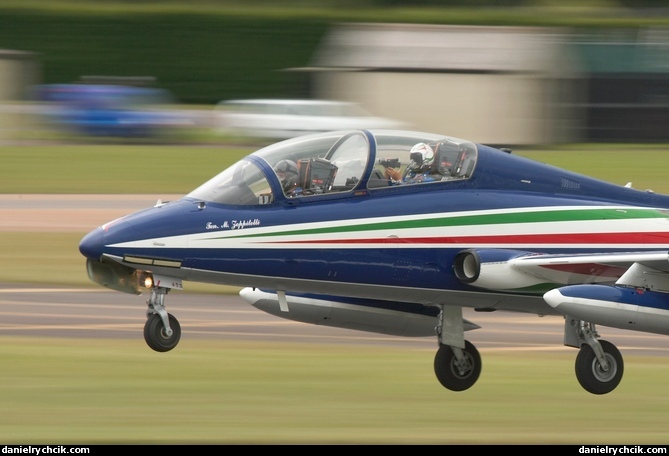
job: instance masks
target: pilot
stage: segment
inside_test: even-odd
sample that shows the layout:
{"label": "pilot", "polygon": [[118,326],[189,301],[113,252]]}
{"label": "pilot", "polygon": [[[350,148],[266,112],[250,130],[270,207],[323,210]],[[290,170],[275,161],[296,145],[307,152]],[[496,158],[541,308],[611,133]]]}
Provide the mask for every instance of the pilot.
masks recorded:
{"label": "pilot", "polygon": [[281,182],[284,193],[288,195],[296,189],[298,185],[298,171],[296,163],[291,160],[281,160],[275,165],[274,170]]}
{"label": "pilot", "polygon": [[411,148],[410,155],[410,162],[407,168],[403,179],[406,184],[440,181],[443,177],[434,166],[435,162],[435,153],[430,145],[423,143],[418,143]]}

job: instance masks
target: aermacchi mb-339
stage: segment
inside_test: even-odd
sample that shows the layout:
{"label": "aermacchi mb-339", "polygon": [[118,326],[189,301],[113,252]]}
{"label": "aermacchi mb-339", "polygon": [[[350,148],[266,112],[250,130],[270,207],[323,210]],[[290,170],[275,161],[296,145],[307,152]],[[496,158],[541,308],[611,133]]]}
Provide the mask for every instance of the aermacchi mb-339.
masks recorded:
{"label": "aermacchi mb-339", "polygon": [[564,318],[564,344],[579,349],[575,363],[576,377],[583,388],[594,395],[613,392],[623,377],[623,357],[614,344],[600,338],[595,325],[669,335],[669,196],[609,183],[518,156],[509,151],[438,134],[390,130],[351,130],[299,136],[263,148],[247,156],[180,199],[156,205],[105,224],[83,237],[79,249],[86,258],[88,275],[93,281],[115,290],[138,295],[148,288],[147,317],[144,329],[145,343],[160,353],[176,347],[182,331],[177,319],[165,309],[165,297],[171,289],[182,289],[187,281],[239,286],[241,297],[257,308],[276,316],[302,322],[406,337],[435,337],[438,344],[433,366],[438,380],[447,390],[462,391],[474,386],[481,372],[481,355],[464,333],[480,327],[463,318],[463,307],[485,312],[503,310]]}

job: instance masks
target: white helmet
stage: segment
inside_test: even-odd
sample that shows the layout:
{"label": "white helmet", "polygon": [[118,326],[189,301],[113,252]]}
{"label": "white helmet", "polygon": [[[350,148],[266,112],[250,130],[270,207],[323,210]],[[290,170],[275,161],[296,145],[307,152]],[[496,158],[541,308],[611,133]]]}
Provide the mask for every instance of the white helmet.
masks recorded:
{"label": "white helmet", "polygon": [[410,157],[413,162],[417,168],[428,167],[432,165],[435,157],[433,149],[428,145],[424,143],[418,143],[412,147],[410,153]]}

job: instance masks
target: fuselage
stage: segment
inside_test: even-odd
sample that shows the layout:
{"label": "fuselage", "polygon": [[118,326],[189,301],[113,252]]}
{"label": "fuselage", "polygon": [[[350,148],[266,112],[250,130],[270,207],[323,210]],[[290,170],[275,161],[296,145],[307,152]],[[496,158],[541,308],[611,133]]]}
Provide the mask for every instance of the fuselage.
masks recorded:
{"label": "fuselage", "polygon": [[[416,185],[376,182],[379,160],[391,150],[382,133],[356,132],[357,142],[368,144],[359,173],[350,186],[337,192],[291,196],[282,193],[277,176],[272,171],[271,151],[247,160],[267,182],[263,188],[256,188],[251,200],[219,201],[198,190],[180,199],[132,214],[97,228],[81,241],[80,250],[90,261],[112,260],[132,270],[146,271],[180,279],[240,286],[434,305],[451,304],[490,309],[507,309],[549,314],[555,312],[538,293],[490,292],[464,282],[452,271],[456,255],[466,249],[500,249],[539,253],[614,252],[666,249],[669,245],[669,197],[611,184],[519,157],[504,151],[451,139],[455,145],[466,146],[476,162],[472,172],[457,178]],[[348,156],[335,168],[340,172],[357,158]],[[218,193],[238,196],[237,188],[225,189]],[[296,143],[304,149],[305,138]],[[415,139],[402,137],[402,143]],[[325,157],[336,163],[336,156]]]}

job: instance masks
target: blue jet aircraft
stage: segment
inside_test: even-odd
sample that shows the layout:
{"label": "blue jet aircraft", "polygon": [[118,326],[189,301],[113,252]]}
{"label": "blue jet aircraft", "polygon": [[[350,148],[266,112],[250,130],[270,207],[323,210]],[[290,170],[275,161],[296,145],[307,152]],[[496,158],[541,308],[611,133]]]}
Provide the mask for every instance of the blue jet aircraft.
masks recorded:
{"label": "blue jet aircraft", "polygon": [[623,377],[623,358],[614,344],[600,339],[595,325],[669,335],[669,196],[616,185],[517,156],[510,151],[438,134],[391,130],[330,132],[297,137],[265,147],[251,154],[178,200],[165,202],[105,224],[82,238],[80,245],[90,279],[111,289],[137,295],[147,288],[149,295],[144,337],[151,349],[164,353],[176,347],[182,331],[177,319],[165,309],[165,295],[189,281],[239,286],[241,297],[257,308],[282,318],[308,323],[407,337],[436,337],[438,347],[433,365],[438,380],[447,390],[462,391],[474,386],[481,372],[481,355],[464,333],[479,327],[463,318],[463,307],[482,312],[507,311],[564,317],[564,345],[579,349],[574,368],[580,385],[593,395],[613,392]]}

